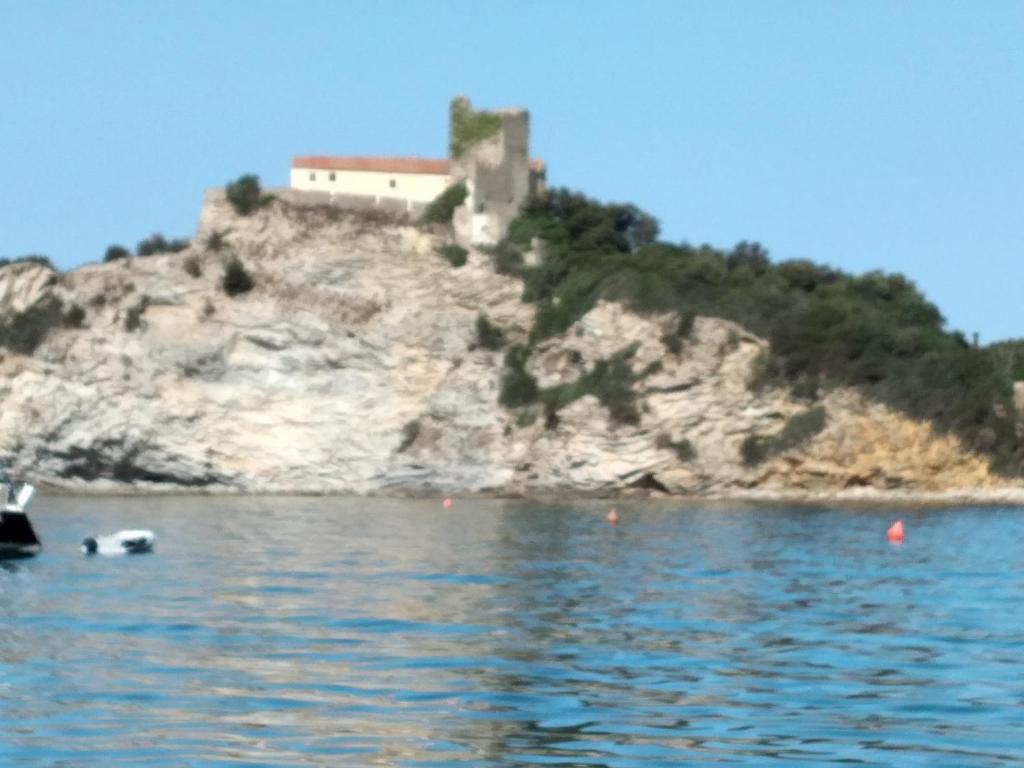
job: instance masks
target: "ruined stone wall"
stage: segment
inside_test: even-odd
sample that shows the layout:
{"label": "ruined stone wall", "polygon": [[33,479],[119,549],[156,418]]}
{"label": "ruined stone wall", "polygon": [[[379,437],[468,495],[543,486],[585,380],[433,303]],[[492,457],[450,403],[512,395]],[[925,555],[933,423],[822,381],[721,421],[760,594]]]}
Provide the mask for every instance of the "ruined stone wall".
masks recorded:
{"label": "ruined stone wall", "polygon": [[[510,223],[517,215],[531,191],[531,174],[529,156],[529,113],[522,109],[508,109],[480,112],[473,111],[467,100],[458,98],[453,104],[452,137],[453,154],[449,173],[454,182],[463,181],[469,191],[465,203],[456,210],[453,221],[457,239],[464,245],[497,243],[505,234]],[[471,119],[487,118],[500,120],[500,124],[491,135],[466,141],[463,137],[456,138],[456,109],[467,109]],[[461,149],[461,154],[455,155],[456,148]]]}
{"label": "ruined stone wall", "polygon": [[[418,218],[426,207],[426,203],[410,200],[405,198],[374,195],[337,194],[318,191],[307,191],[284,187],[267,188],[267,192],[292,205],[303,206],[327,205],[343,210],[381,210],[398,213],[404,212],[409,214],[410,219]],[[222,190],[209,190],[207,194],[222,194]]]}

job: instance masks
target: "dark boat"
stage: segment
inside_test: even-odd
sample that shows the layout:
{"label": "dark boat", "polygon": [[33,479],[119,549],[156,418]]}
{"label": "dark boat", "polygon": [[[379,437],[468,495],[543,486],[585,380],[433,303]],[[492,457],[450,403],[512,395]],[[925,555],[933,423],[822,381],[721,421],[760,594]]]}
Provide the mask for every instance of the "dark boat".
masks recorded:
{"label": "dark boat", "polygon": [[35,555],[41,550],[41,544],[25,511],[34,493],[34,487],[28,484],[15,485],[4,472],[0,469],[0,527],[0,559],[28,557]]}

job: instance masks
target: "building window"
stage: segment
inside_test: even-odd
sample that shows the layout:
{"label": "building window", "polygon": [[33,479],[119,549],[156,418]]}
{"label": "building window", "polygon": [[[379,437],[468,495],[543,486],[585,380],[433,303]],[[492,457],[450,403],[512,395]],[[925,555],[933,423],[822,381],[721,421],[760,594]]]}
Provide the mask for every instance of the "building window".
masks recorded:
{"label": "building window", "polygon": [[335,172],[330,172],[329,175],[329,179],[330,181],[334,181],[336,180],[336,176]]}
{"label": "building window", "polygon": [[389,182],[390,189],[391,188],[395,188],[396,186],[396,181],[395,179],[391,179]]}
{"label": "building window", "polygon": [[309,180],[311,181],[315,181],[316,179],[316,173],[311,171],[309,174]]}

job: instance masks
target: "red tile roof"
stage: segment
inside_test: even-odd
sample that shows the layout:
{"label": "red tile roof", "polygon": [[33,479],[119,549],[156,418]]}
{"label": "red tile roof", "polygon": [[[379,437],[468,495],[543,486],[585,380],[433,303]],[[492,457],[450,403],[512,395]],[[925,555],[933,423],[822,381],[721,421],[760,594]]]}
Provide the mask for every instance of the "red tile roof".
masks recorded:
{"label": "red tile roof", "polygon": [[[355,171],[373,172],[448,175],[450,162],[446,159],[433,159],[413,157],[369,157],[347,156],[297,156],[292,159],[291,168],[296,169]],[[530,162],[530,169],[536,172],[543,172],[546,168],[544,161],[534,157]]]}
{"label": "red tile roof", "polygon": [[297,156],[292,159],[292,168],[320,170],[371,171],[390,173],[404,173],[444,175],[448,173],[449,162],[444,159],[431,159],[412,157],[364,157],[342,156]]}

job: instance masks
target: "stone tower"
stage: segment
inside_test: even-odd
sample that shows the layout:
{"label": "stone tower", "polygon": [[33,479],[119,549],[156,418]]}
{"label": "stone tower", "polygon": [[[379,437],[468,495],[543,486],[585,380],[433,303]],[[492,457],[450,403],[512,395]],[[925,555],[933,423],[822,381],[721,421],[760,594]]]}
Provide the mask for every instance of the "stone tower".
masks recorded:
{"label": "stone tower", "polygon": [[489,111],[475,111],[467,98],[458,97],[451,102],[450,143],[450,176],[453,183],[464,182],[468,193],[465,203],[455,210],[453,221],[457,240],[464,245],[496,243],[504,237],[509,224],[517,215],[531,192],[531,184],[540,183],[532,178],[529,154],[529,112],[524,109],[512,108]]}

